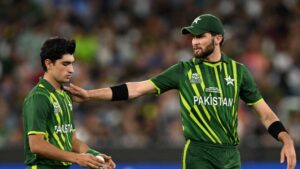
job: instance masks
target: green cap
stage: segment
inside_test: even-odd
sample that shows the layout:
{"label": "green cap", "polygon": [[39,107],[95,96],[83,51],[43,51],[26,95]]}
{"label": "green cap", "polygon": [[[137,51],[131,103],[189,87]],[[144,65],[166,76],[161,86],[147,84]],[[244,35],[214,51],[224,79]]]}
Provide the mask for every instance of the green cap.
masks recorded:
{"label": "green cap", "polygon": [[224,36],[224,32],[223,25],[220,19],[217,17],[213,15],[209,14],[203,14],[194,19],[194,20],[191,25],[192,26],[183,27],[181,31],[183,35],[184,34],[187,34],[200,35],[207,32],[211,32],[220,34]]}

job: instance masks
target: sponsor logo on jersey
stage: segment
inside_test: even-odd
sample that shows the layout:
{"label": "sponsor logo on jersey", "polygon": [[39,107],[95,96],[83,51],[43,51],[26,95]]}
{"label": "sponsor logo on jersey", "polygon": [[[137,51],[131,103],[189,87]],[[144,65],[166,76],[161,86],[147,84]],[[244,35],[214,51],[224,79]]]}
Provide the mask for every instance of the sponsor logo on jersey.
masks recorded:
{"label": "sponsor logo on jersey", "polygon": [[218,106],[222,106],[231,107],[233,104],[233,98],[221,97],[206,96],[200,97],[202,96],[194,96],[193,101],[194,101],[194,105],[207,105]]}
{"label": "sponsor logo on jersey", "polygon": [[73,109],[73,107],[71,103],[68,104],[69,106],[71,112]]}
{"label": "sponsor logo on jersey", "polygon": [[205,92],[212,93],[220,93],[220,92],[219,88],[215,87],[209,87],[205,89]]}
{"label": "sponsor logo on jersey", "polygon": [[201,80],[198,74],[197,73],[193,73],[190,80],[190,83],[201,83]]}
{"label": "sponsor logo on jersey", "polygon": [[55,132],[58,133],[71,133],[73,129],[73,128],[72,124],[64,124],[60,126],[59,125],[55,125],[54,128]]}
{"label": "sponsor logo on jersey", "polygon": [[57,102],[53,102],[54,112],[55,114],[60,112],[60,108]]}

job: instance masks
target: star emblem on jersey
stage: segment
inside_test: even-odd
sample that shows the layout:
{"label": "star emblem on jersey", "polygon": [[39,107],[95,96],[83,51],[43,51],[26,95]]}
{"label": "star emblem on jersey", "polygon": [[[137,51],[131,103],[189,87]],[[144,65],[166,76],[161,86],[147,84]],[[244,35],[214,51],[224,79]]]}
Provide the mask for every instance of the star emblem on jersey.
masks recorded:
{"label": "star emblem on jersey", "polygon": [[190,80],[191,83],[201,83],[201,80],[198,74],[197,73],[193,73]]}
{"label": "star emblem on jersey", "polygon": [[202,18],[198,17],[192,22],[197,24],[197,22],[201,20],[201,19]]}
{"label": "star emblem on jersey", "polygon": [[234,79],[233,79],[229,76],[226,78],[225,79],[227,83],[225,84],[230,85],[234,85]]}

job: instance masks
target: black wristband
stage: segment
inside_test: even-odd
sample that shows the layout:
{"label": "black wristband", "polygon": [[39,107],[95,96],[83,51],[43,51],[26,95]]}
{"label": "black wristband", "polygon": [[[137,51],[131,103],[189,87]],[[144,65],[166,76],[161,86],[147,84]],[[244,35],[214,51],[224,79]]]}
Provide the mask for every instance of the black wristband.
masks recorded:
{"label": "black wristband", "polygon": [[287,131],[283,125],[280,121],[276,121],[274,122],[268,127],[268,131],[270,134],[271,135],[276,139],[279,140],[278,137],[279,133],[285,131],[283,132],[287,132]]}
{"label": "black wristband", "polygon": [[122,85],[118,85],[110,87],[112,91],[112,101],[128,100],[129,95],[128,94],[128,89],[126,84],[120,84]]}

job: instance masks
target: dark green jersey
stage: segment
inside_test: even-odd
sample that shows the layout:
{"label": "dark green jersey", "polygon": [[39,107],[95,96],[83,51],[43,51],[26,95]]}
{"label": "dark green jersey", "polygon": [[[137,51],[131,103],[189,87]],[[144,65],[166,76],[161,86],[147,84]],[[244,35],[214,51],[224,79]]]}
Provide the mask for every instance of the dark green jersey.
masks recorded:
{"label": "dark green jersey", "polygon": [[239,97],[249,105],[252,105],[263,99],[262,98],[250,73],[244,65],[236,62],[223,54],[220,62],[212,63],[206,62],[199,60],[201,59],[194,58],[189,61],[178,63],[150,80],[153,84],[159,94],[172,89],[177,89],[179,93],[181,108],[182,121],[184,136],[188,139],[204,142],[227,145],[237,145],[239,141],[237,130],[238,121],[237,116]]}
{"label": "dark green jersey", "polygon": [[23,109],[24,138],[24,152],[26,157],[25,162],[28,165],[36,165],[36,164],[69,166],[72,163],[52,160],[46,158],[40,155],[32,153],[29,147],[28,136],[34,134],[40,134],[44,135],[44,140],[64,151],[72,151],[72,134],[75,130],[73,118],[72,107],[72,103],[69,95],[64,91],[56,91],[54,87],[44,79],[42,77],[39,82],[30,92],[24,100]]}

